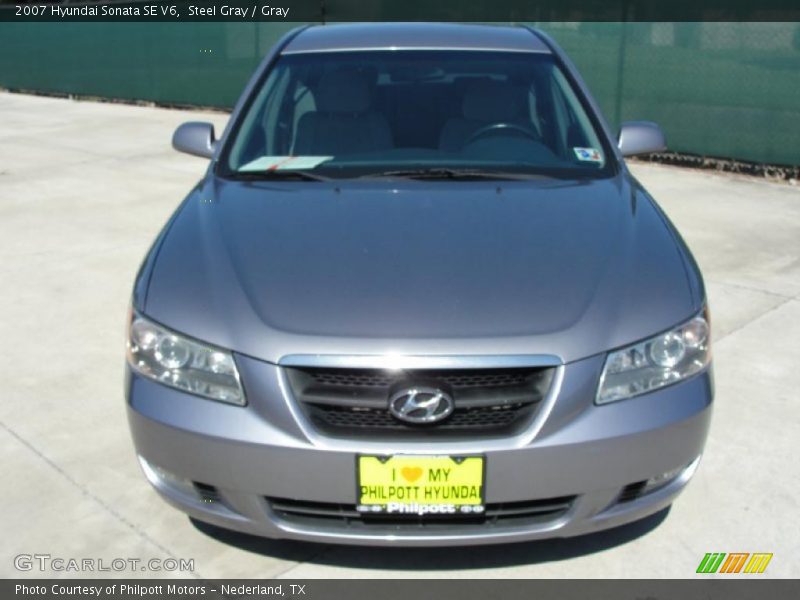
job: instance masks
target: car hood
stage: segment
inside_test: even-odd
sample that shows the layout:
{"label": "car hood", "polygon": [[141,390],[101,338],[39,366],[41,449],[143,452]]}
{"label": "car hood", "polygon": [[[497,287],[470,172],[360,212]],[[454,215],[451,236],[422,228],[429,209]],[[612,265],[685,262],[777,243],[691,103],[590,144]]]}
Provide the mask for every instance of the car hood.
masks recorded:
{"label": "car hood", "polygon": [[548,353],[568,363],[646,337],[685,320],[702,307],[702,283],[687,249],[659,209],[631,177],[625,174],[612,178],[582,182],[555,180],[508,182],[373,181],[332,183],[284,182],[232,182],[209,177],[188,196],[154,247],[140,276],[145,290],[136,305],[148,316],[179,332],[271,362],[297,354],[523,355]]}

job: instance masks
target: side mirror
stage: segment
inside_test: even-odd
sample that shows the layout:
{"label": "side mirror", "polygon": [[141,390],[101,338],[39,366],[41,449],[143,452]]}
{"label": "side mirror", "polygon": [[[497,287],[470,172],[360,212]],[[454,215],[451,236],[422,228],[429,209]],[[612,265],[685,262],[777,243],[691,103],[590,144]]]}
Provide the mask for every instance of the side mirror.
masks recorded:
{"label": "side mirror", "polygon": [[636,155],[662,151],[666,150],[666,142],[664,134],[660,127],[655,123],[647,121],[631,121],[622,123],[619,135],[618,146],[623,156],[632,156]]}
{"label": "side mirror", "polygon": [[214,154],[216,143],[213,124],[205,122],[188,122],[179,126],[174,133],[172,139],[172,146],[178,151],[197,156],[207,158],[211,158]]}

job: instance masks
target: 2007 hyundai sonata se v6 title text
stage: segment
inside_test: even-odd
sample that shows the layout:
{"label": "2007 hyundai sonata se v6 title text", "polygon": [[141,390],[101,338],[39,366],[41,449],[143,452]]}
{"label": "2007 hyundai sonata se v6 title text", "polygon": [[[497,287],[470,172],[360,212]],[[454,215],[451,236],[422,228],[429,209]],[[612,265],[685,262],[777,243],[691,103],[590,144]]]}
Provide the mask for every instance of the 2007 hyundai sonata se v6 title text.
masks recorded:
{"label": "2007 hyundai sonata se v6 title text", "polygon": [[358,544],[415,545],[481,544],[578,535],[637,520],[666,508],[692,477],[703,451],[713,399],[708,318],[703,281],[691,253],[659,207],[628,171],[622,156],[663,150],[665,138],[652,122],[630,122],[613,136],[570,61],[549,37],[529,28],[447,24],[358,24],[301,28],[284,36],[250,80],[219,141],[208,123],[184,123],[172,137],[176,149],[211,159],[207,171],[158,236],[136,278],[129,321],[126,389],[129,419],[138,458],[148,480],[167,501],[201,522],[269,537]]}

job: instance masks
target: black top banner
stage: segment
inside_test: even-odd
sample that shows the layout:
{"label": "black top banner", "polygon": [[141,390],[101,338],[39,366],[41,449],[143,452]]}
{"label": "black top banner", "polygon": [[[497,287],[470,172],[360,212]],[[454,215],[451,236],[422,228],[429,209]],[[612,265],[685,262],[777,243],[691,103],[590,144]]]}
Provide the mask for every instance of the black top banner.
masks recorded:
{"label": "black top banner", "polygon": [[800,21],[800,2],[793,0],[381,0],[370,2],[359,0],[141,0],[127,1],[119,0],[38,2],[21,0],[0,0],[0,21],[87,21],[176,22],[183,21],[294,22],[385,21],[466,21],[484,22],[539,21]]}

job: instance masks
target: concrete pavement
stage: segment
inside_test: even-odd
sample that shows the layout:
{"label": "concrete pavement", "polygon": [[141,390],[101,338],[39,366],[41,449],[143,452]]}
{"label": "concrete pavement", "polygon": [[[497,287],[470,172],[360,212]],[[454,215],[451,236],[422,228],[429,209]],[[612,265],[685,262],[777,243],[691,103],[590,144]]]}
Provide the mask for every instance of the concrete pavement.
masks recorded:
{"label": "concrete pavement", "polygon": [[796,449],[800,426],[800,190],[787,185],[644,164],[634,165],[636,174],[659,201],[691,246],[707,280],[712,315],[717,393],[715,413],[706,454],[693,482],[668,513],[627,527],[582,538],[474,549],[362,549],[269,541],[201,529],[157,498],[138,470],[129,436],[122,397],[124,322],[134,273],[156,233],[205,168],[205,161],[173,152],[169,143],[172,130],[184,120],[211,120],[220,132],[227,115],[66,100],[0,93],[0,340],[4,346],[0,355],[0,444],[4,489],[0,526],[0,577],[81,576],[74,572],[18,571],[13,564],[15,555],[43,553],[65,558],[194,559],[194,573],[126,571],[106,573],[102,576],[294,577],[691,577],[705,552],[773,552],[765,577],[798,577],[799,537],[795,534],[800,480]]}

